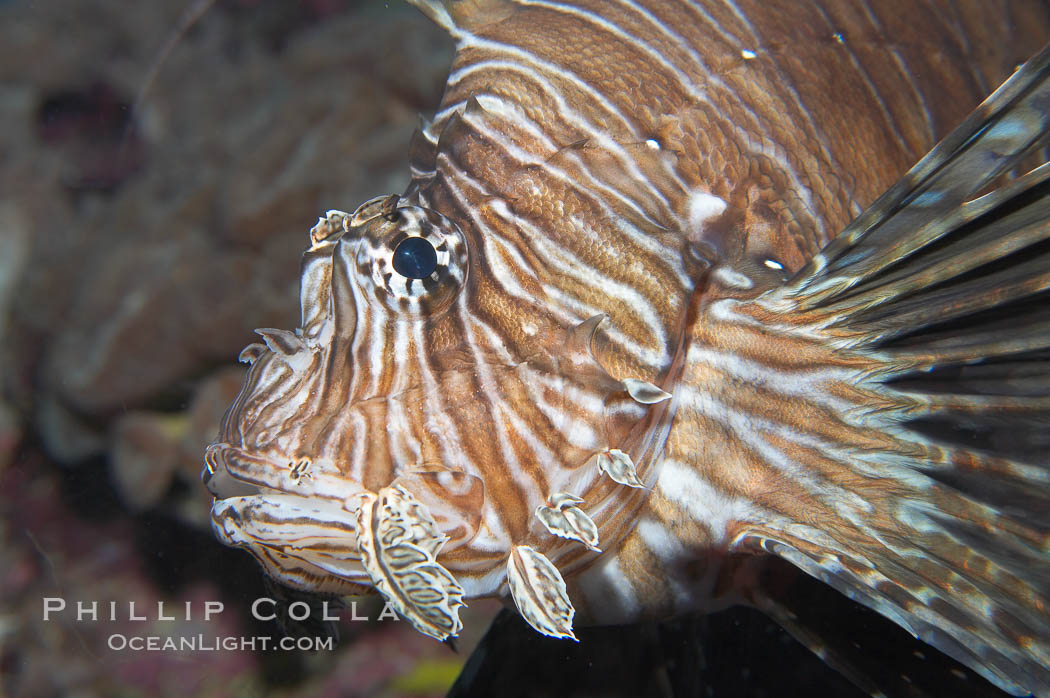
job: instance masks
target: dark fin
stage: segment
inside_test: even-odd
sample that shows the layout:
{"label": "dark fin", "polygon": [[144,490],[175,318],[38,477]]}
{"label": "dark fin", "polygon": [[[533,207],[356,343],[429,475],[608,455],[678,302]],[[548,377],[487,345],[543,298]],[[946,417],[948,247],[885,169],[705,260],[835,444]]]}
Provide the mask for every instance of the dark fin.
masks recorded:
{"label": "dark fin", "polygon": [[[264,612],[274,614],[279,627],[286,636],[293,638],[329,638],[338,643],[340,635],[337,621],[325,620],[343,608],[343,604],[338,597],[307,592],[285,586],[275,581],[268,575],[264,575],[264,581],[267,597],[274,602],[272,606],[264,606]],[[304,620],[296,620],[293,616],[303,616],[301,606],[290,610],[292,604],[304,604],[310,609]]]}
{"label": "dark fin", "polygon": [[952,696],[956,698],[996,698],[1003,695],[1000,690],[963,665],[932,649],[887,619],[833,591],[821,582],[791,567],[789,563],[771,556],[751,560],[752,573],[758,584],[750,600],[754,606],[782,627],[796,640],[849,680],[858,689],[871,696],[892,696],[896,698],[932,698],[936,696]]}
{"label": "dark fin", "polygon": [[[490,696],[534,698],[541,696],[666,698],[673,696],[755,697],[760,696],[834,696],[838,698],[861,698],[863,694],[753,608],[737,607],[715,614],[688,614],[660,624],[649,621],[627,625],[578,628],[580,643],[565,643],[536,633],[517,613],[506,609],[499,614],[467,660],[447,698]],[[959,698],[976,698],[966,693]]]}
{"label": "dark fin", "polygon": [[825,375],[807,374],[810,385],[777,415],[790,429],[750,437],[787,442],[780,463],[803,474],[791,483],[808,497],[806,503],[777,502],[787,519],[746,522],[736,541],[742,548],[773,552],[890,619],[1013,694],[1050,696],[1050,302],[1050,163],[1015,178],[1011,172],[1038,153],[1050,140],[1050,52],[1049,48],[1031,60],[786,285],[738,307],[764,331],[781,339],[778,357],[806,357],[829,368]]}

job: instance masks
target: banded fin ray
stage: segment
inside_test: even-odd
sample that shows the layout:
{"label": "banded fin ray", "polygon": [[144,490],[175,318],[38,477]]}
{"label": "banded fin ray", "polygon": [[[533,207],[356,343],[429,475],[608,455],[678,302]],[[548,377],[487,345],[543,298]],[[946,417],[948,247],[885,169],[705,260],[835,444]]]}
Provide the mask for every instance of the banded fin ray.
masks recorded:
{"label": "banded fin ray", "polygon": [[[812,405],[835,406],[834,419],[821,425],[810,421],[798,403],[791,417],[796,447],[787,456],[807,476],[797,484],[813,493],[813,500],[787,514],[794,523],[758,516],[740,524],[733,539],[737,550],[772,552],[891,619],[916,636],[966,664],[1003,689],[1017,695],[1050,696],[1050,492],[1050,402],[1050,194],[1048,162],[1015,179],[1007,176],[1046,144],[1050,128],[1050,48],[1029,62],[786,285],[722,314],[775,337],[783,353],[829,352],[823,363],[850,367],[813,385]],[[860,497],[863,509],[827,506],[827,488],[838,485]],[[844,447],[819,449],[819,437],[829,435]]]}
{"label": "banded fin ray", "polygon": [[986,201],[966,201],[1050,139],[1048,128],[1048,101],[1047,72],[1050,67],[1050,50],[1044,49],[983,102],[973,113],[798,272],[794,279],[779,293],[794,298],[801,308],[808,308],[850,295],[852,289],[885,269],[1001,203],[1001,199],[1015,191],[1009,188]]}

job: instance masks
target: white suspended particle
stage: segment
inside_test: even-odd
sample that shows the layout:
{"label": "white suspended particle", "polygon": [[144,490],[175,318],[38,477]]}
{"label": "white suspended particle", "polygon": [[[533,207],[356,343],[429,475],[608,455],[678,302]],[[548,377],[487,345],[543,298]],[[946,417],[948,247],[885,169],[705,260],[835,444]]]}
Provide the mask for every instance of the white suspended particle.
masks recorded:
{"label": "white suspended particle", "polygon": [[764,260],[764,265],[771,269],[780,270],[784,268],[783,264],[775,260],[771,259]]}
{"label": "white suspended particle", "polygon": [[743,49],[740,53],[741,57],[746,60],[750,60],[756,58],[757,54],[752,50],[747,49]]}
{"label": "white suspended particle", "polygon": [[656,151],[662,149],[660,144],[657,140],[649,138],[645,141],[645,145],[650,149]]}

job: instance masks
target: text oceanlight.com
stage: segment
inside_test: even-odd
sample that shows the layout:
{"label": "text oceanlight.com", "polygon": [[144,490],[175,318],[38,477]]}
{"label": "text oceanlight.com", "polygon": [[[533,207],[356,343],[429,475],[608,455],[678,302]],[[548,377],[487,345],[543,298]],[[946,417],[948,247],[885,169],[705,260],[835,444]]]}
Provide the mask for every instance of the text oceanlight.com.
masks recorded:
{"label": "text oceanlight.com", "polygon": [[125,635],[117,633],[109,636],[108,643],[109,649],[117,651],[264,651],[272,650],[329,651],[334,650],[334,637],[286,637],[274,638],[267,636],[240,637],[236,636],[205,636],[173,637]]}

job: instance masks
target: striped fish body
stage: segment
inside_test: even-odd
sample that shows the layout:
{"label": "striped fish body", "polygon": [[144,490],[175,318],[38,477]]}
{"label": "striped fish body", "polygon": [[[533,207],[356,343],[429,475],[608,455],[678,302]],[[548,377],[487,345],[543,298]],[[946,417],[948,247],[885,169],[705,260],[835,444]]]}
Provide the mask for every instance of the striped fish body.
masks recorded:
{"label": "striped fish body", "polygon": [[[375,588],[421,631],[441,639],[456,635],[464,598],[509,594],[532,626],[554,637],[572,637],[572,621],[620,622],[745,600],[789,621],[752,579],[763,554],[782,557],[899,623],[1008,690],[1050,693],[1045,456],[1045,329],[1022,329],[1047,281],[1038,176],[1003,185],[978,205],[968,201],[1040,144],[1048,110],[1045,59],[1022,72],[899,183],[893,182],[1043,40],[1050,17],[1040,4],[679,2],[415,1],[458,42],[442,107],[411,142],[412,183],[404,196],[380,197],[350,213],[330,212],[314,227],[302,271],[302,328],[268,331],[241,355],[253,368],[207,456],[204,479],[217,496],[212,521],[221,540],[250,550],[274,579],[301,589],[340,594]],[[987,316],[994,307],[1016,341],[992,341]],[[1015,440],[960,444],[1001,427]],[[960,390],[934,385],[962,375]],[[1018,388],[1018,369],[1035,382]]]}

